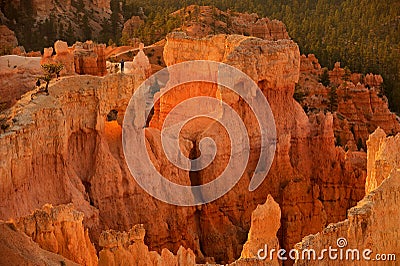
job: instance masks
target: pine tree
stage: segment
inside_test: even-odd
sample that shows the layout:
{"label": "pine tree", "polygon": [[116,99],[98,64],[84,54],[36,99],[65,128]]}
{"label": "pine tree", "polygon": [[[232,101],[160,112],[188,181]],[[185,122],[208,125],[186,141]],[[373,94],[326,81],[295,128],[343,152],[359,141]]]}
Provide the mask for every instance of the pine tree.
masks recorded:
{"label": "pine tree", "polygon": [[328,107],[330,112],[333,113],[337,110],[338,106],[338,100],[337,89],[334,85],[332,88],[331,86],[328,96]]}
{"label": "pine tree", "polygon": [[83,32],[84,40],[90,40],[92,37],[92,32],[89,24],[89,20],[87,14],[84,14],[83,19],[82,17],[82,22],[81,27]]}
{"label": "pine tree", "polygon": [[119,26],[120,6],[120,1],[118,0],[112,0],[110,1],[111,15],[110,19],[111,21],[111,36],[116,44],[117,42],[118,44],[120,37],[121,39],[121,34]]}
{"label": "pine tree", "polygon": [[326,86],[326,87],[330,85],[330,81],[328,69],[324,69],[323,73],[319,76],[319,82],[325,86]]}
{"label": "pine tree", "polygon": [[65,38],[68,43],[68,44],[72,45],[75,41],[75,37],[74,34],[75,36],[74,30],[71,24],[71,22],[69,22],[68,25],[68,27],[65,33]]}

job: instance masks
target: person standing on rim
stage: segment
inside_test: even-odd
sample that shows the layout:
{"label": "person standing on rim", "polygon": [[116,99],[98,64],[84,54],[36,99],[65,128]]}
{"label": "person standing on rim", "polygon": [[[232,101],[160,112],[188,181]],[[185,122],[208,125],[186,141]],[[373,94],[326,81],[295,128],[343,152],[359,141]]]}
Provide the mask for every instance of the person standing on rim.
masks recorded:
{"label": "person standing on rim", "polygon": [[123,59],[122,59],[120,63],[121,69],[121,73],[124,73],[124,63],[125,63]]}

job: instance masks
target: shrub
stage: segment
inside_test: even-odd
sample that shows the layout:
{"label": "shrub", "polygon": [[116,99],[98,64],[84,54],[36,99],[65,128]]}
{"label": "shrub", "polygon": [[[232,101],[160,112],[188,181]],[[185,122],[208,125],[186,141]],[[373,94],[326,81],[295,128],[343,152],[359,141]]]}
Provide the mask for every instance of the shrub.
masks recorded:
{"label": "shrub", "polygon": [[44,76],[40,78],[42,80],[46,82],[46,85],[45,92],[48,93],[48,88],[50,81],[54,78],[54,74],[57,78],[60,76],[60,72],[64,69],[64,65],[60,63],[48,63],[50,64],[45,64],[41,65],[42,68],[44,72]]}
{"label": "shrub", "polygon": [[318,81],[326,87],[330,85],[331,83],[330,81],[328,69],[325,68],[322,74],[320,76],[319,74],[319,79]]}

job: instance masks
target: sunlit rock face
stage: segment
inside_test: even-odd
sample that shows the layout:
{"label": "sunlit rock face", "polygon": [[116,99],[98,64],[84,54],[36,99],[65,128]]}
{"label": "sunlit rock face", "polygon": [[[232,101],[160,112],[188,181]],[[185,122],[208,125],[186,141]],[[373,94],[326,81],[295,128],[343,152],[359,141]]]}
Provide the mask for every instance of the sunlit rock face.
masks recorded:
{"label": "sunlit rock face", "polygon": [[[60,74],[65,76],[77,74],[86,75],[103,76],[107,74],[105,50],[106,46],[102,44],[96,44],[91,41],[87,41],[84,43],[78,42],[69,48],[67,43],[62,41],[56,41],[54,45],[54,50],[52,47],[44,49],[44,53],[41,60],[41,64],[62,64],[64,67]],[[53,56],[53,50],[55,53]]]}
{"label": "sunlit rock face", "polygon": [[[280,227],[280,223],[281,213],[279,206],[269,194],[266,202],[262,205],[258,205],[256,209],[253,211],[251,219],[251,225],[247,240],[243,247],[240,259],[251,258],[256,259],[260,259],[261,256],[265,256],[265,252],[267,253],[265,262],[269,262],[273,265],[279,265],[276,255],[272,258],[269,257],[269,253],[266,249],[263,253],[259,252],[260,249],[265,249],[265,245],[267,246],[269,250],[274,249],[279,251],[279,244],[277,236],[277,233]],[[264,247],[261,246],[264,244]]]}
{"label": "sunlit rock face", "polygon": [[398,151],[400,150],[400,133],[395,136],[387,137],[385,131],[380,128],[378,128],[374,133],[370,135],[367,144],[368,151],[367,172],[366,184],[365,191],[367,195],[369,193],[378,187],[379,187],[382,182],[393,172],[397,171],[400,166],[400,159],[398,155]]}
{"label": "sunlit rock face", "polygon": [[[278,136],[275,156],[270,172],[260,187],[251,193],[247,188],[257,163],[259,150],[257,122],[249,107],[236,95],[227,89],[210,84],[186,84],[191,92],[163,96],[155,105],[153,117],[145,131],[146,143],[151,160],[159,172],[173,182],[185,185],[206,183],[221,173],[226,166],[230,156],[229,135],[214,121],[204,120],[194,124],[188,124],[179,138],[183,155],[194,158],[199,155],[197,143],[206,136],[215,139],[219,146],[215,161],[207,168],[195,174],[172,166],[164,154],[160,138],[160,129],[163,121],[173,107],[184,99],[198,95],[210,96],[222,100],[235,109],[246,125],[250,140],[250,159],[241,179],[229,193],[215,201],[200,207],[178,207],[161,202],[147,194],[134,180],[125,162],[122,145],[122,121],[130,98],[146,77],[145,69],[137,68],[132,75],[115,74],[99,77],[85,75],[65,77],[50,84],[49,95],[39,95],[33,98],[28,94],[12,110],[7,131],[0,135],[1,151],[1,167],[0,219],[6,219],[26,215],[47,203],[57,205],[71,202],[86,215],[82,223],[88,227],[91,240],[97,245],[101,232],[106,229],[128,231],[136,224],[143,224],[146,231],[145,242],[151,250],[160,252],[164,247],[176,254],[181,246],[192,249],[198,262],[213,261],[226,264],[239,258],[250,229],[252,211],[267,200],[267,195],[271,194],[281,208],[281,227],[277,236],[282,247],[291,247],[306,235],[320,231],[328,223],[344,219],[347,210],[364,196],[366,154],[361,152],[347,152],[334,145],[333,115],[320,113],[309,118],[292,96],[300,72],[300,55],[298,47],[293,41],[286,39],[274,41],[236,35],[219,35],[201,39],[191,38],[179,32],[168,36],[163,58],[168,65],[195,59],[204,59],[227,63],[246,73],[260,88],[268,100],[274,116]],[[57,50],[65,51],[65,47],[57,45]]]}
{"label": "sunlit rock face", "polygon": [[20,219],[15,223],[17,227],[34,241],[43,249],[60,255],[81,265],[97,265],[97,257],[95,248],[90,239],[87,229],[84,228],[82,223],[83,219],[83,213],[76,211],[72,205],[65,205],[54,207],[50,205],[45,205],[44,207],[27,216]]}
{"label": "sunlit rock face", "polygon": [[[282,210],[282,223],[280,239],[282,246],[287,247],[294,245],[299,235],[305,235],[323,228],[325,224],[345,217],[346,210],[364,196],[364,190],[366,154],[362,152],[346,152],[334,145],[333,122],[332,114],[319,114],[308,117],[300,106],[293,98],[294,87],[299,77],[300,57],[297,45],[289,40],[268,41],[250,37],[231,35],[220,35],[198,39],[192,38],[182,33],[173,33],[168,36],[164,52],[164,59],[167,65],[171,65],[191,60],[211,60],[223,62],[236,67],[251,77],[259,86],[268,100],[275,118],[278,140],[274,162],[267,178],[259,189],[251,193],[246,192],[248,181],[257,158],[251,158],[245,178],[241,179],[236,187],[224,197],[202,208],[201,217],[213,216],[209,219],[205,219],[202,225],[204,229],[225,244],[232,243],[231,254],[236,254],[235,247],[246,238],[240,229],[249,227],[250,213],[245,210],[256,208],[254,204],[264,202],[269,192],[278,201]],[[256,122],[237,97],[228,91],[211,86],[201,86],[201,91],[189,83],[191,93],[219,98],[227,102],[242,114],[242,118],[250,128],[255,128]],[[172,108],[190,96],[182,94],[165,95],[161,98],[156,106],[153,118],[150,125],[157,128],[161,127],[163,121]],[[228,151],[224,150],[225,155],[220,157],[209,168],[199,173],[198,178],[206,182],[215,173],[220,173],[227,163]],[[205,237],[207,252],[222,261],[226,258],[226,247],[218,249],[217,241]],[[216,125],[211,124],[202,135],[187,133],[191,139],[198,141],[201,137],[210,135],[223,141],[229,143]],[[213,221],[220,221],[227,213],[220,208],[231,210],[227,216],[231,218],[222,227]],[[232,235],[234,231],[239,241],[228,239],[222,236]],[[257,132],[253,132],[253,140],[257,139]],[[256,151],[256,146],[254,142],[251,150]],[[240,195],[245,195],[246,200],[243,202]],[[234,206],[244,206],[238,209]]]}
{"label": "sunlit rock face", "polygon": [[34,88],[37,80],[43,73],[40,65],[41,57],[27,57],[14,55],[0,56],[0,110],[2,111],[12,106],[20,99],[22,95]]}
{"label": "sunlit rock face", "polygon": [[[125,162],[122,146],[122,122],[125,110],[134,91],[143,81],[145,74],[141,69],[133,75],[109,75],[103,78],[87,75],[66,77],[51,83],[49,89],[49,95],[39,94],[31,99],[32,92],[24,96],[10,111],[9,128],[1,134],[0,141],[3,145],[0,170],[2,178],[0,217],[5,220],[26,215],[48,203],[56,205],[72,202],[84,215],[84,224],[89,230],[93,243],[98,243],[98,238],[103,229],[128,230],[135,224],[143,223],[148,230],[147,242],[152,243],[151,250],[166,248],[176,253],[180,246],[196,248],[196,230],[193,218],[195,208],[180,208],[157,201],[140,188],[131,175]],[[161,155],[162,146],[159,138],[160,134],[157,130],[147,129],[146,138],[153,151],[149,149],[151,158],[157,162],[156,166],[163,175],[171,177],[175,182],[190,185],[189,174],[169,167],[166,158]],[[187,142],[185,155],[189,155],[192,143]],[[186,234],[185,241],[181,238]]]}
{"label": "sunlit rock face", "polygon": [[142,225],[136,225],[128,232],[120,232],[112,230],[105,231],[100,235],[99,245],[104,248],[99,252],[99,265],[109,266],[110,265],[120,265],[128,263],[130,265],[138,265],[169,266],[179,265],[180,266],[190,266],[195,265],[195,256],[192,250],[183,248],[182,245],[178,250],[176,256],[167,249],[163,249],[160,254],[154,251],[149,251],[148,247],[144,244],[145,230]]}
{"label": "sunlit rock face", "polygon": [[28,236],[24,233],[17,229],[13,222],[0,222],[0,264],[5,265],[26,265],[30,266],[39,265],[59,265],[63,263],[68,266],[78,266],[79,264],[67,259],[62,256],[43,249]]}
{"label": "sunlit rock face", "polygon": [[310,56],[301,55],[300,79],[296,87],[296,97],[306,112],[310,114],[322,111],[333,113],[333,123],[336,145],[341,146],[346,150],[350,150],[354,151],[361,150],[366,151],[366,142],[370,134],[372,133],[379,127],[389,134],[395,134],[400,132],[400,124],[395,114],[390,111],[387,99],[383,94],[383,80],[380,75],[368,74],[364,76],[358,73],[351,73],[348,68],[341,68],[340,63],[336,63],[333,69],[327,72],[329,79],[324,81],[331,84],[325,87],[321,82],[321,76],[324,72],[315,56],[311,53]]}
{"label": "sunlit rock face", "polygon": [[[332,224],[319,233],[305,237],[302,241],[295,246],[300,255],[305,249],[314,249],[319,256],[324,248],[328,249],[330,245],[334,249],[342,250],[344,259],[339,263],[342,265],[353,265],[355,261],[352,256],[347,256],[351,259],[346,259],[348,250],[358,250],[358,257],[354,255],[359,265],[376,265],[376,259],[384,259],[388,263],[395,263],[394,260],[400,255],[399,250],[400,245],[398,228],[400,211],[398,207],[400,180],[399,162],[393,149],[396,149],[400,143],[400,137],[399,133],[396,137],[387,137],[383,130],[377,129],[370,137],[367,143],[368,147],[368,175],[366,185],[366,191],[367,195],[354,207],[349,210],[347,219],[338,223]],[[338,261],[325,256],[323,260],[309,260],[300,258],[295,265],[338,265]],[[366,249],[368,253],[363,253]]]}

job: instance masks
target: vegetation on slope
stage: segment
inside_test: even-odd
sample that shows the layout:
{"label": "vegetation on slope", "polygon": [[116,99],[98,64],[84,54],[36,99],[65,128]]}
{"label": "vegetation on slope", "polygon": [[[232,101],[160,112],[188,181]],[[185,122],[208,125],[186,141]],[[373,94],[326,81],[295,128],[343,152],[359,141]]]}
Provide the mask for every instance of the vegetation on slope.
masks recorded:
{"label": "vegetation on slope", "polygon": [[[287,26],[290,36],[299,44],[301,52],[305,54],[314,53],[322,65],[332,68],[335,62],[339,61],[354,72],[367,73],[380,73],[384,79],[385,92],[389,99],[390,106],[393,111],[400,112],[400,2],[396,0],[362,0],[358,1],[348,0],[247,0],[239,1],[229,0],[211,1],[205,0],[201,1],[189,0],[185,1],[167,0],[150,0],[145,3],[138,0],[125,0],[125,16],[132,16],[139,7],[143,7],[149,18],[143,28],[142,32],[138,32],[138,38],[145,32],[156,38],[149,41],[156,41],[159,36],[151,34],[159,28],[165,27],[169,14],[172,10],[181,8],[191,4],[214,5],[218,8],[225,11],[229,9],[241,12],[253,12],[259,15],[283,21]],[[159,26],[153,28],[154,24]]]}
{"label": "vegetation on slope", "polygon": [[93,36],[86,24],[90,11],[83,8],[83,1],[73,1],[76,6],[84,9],[80,15],[80,23],[82,30],[75,32],[69,27],[63,26],[51,17],[42,23],[36,32],[27,29],[33,25],[32,0],[20,0],[24,3],[25,9],[16,11],[8,1],[0,1],[0,9],[8,18],[16,20],[19,26],[15,29],[21,44],[28,49],[38,49],[39,45],[47,46],[56,39],[62,37],[70,42],[91,37],[97,41],[108,43],[110,39],[114,42],[121,44],[121,37],[122,23],[134,15],[139,15],[145,18],[145,23],[133,34],[147,44],[155,42],[161,39],[170,31],[179,26],[183,21],[179,18],[168,16],[172,12],[191,4],[204,5],[212,5],[224,11],[228,10],[253,13],[282,21],[287,25],[289,34],[299,44],[302,54],[315,53],[322,65],[331,68],[337,60],[355,72],[367,73],[371,72],[381,74],[385,81],[385,92],[388,97],[391,109],[400,113],[400,2],[396,0],[362,0],[358,1],[348,0],[248,0],[239,1],[231,0],[149,0],[145,1],[137,0],[111,0],[111,14],[110,19],[104,19],[101,24],[103,29],[98,36]]}

